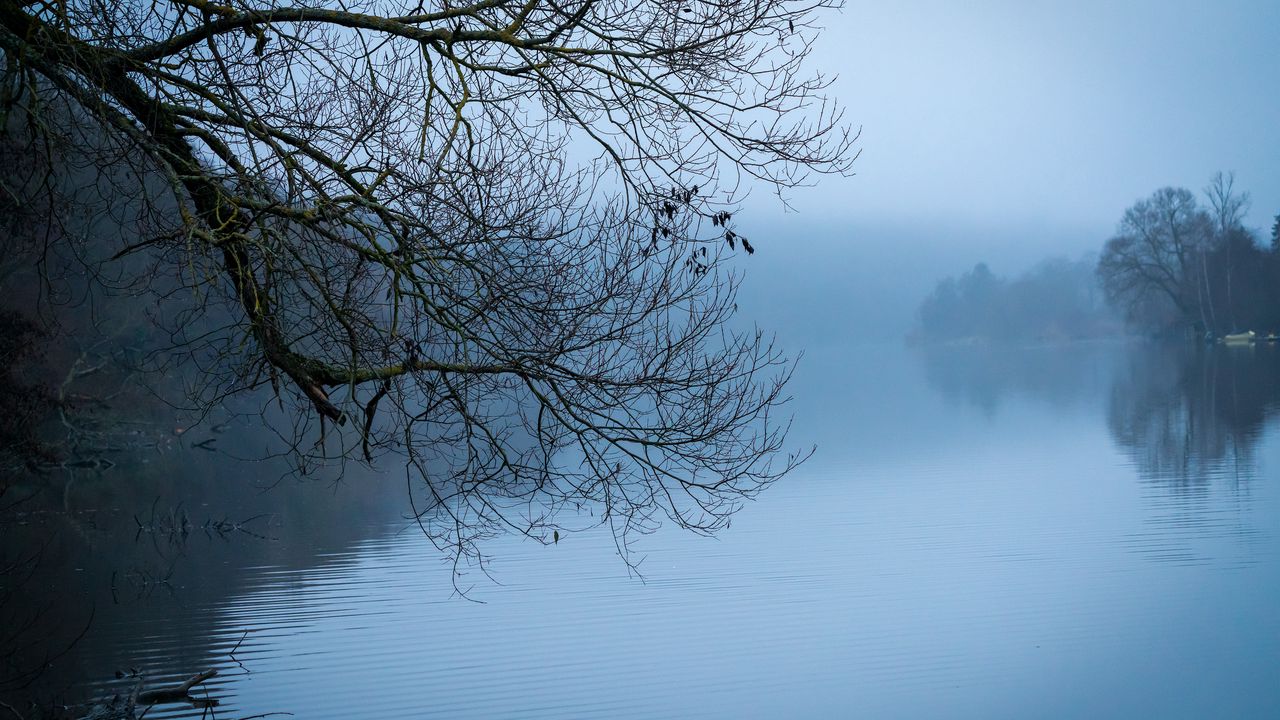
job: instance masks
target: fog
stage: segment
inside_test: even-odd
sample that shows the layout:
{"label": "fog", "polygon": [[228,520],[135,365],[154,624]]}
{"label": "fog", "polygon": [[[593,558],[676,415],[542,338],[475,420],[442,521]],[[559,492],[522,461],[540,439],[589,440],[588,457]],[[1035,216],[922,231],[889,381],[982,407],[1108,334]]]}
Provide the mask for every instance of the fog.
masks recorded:
{"label": "fog", "polygon": [[[750,265],[751,283],[771,295],[810,297],[820,288],[841,287],[842,292],[825,300],[853,306],[874,302],[875,312],[855,312],[857,333],[885,338],[910,321],[914,306],[940,276],[960,272],[984,260],[999,274],[1017,274],[1048,255],[1073,258],[1098,249],[1113,232],[1125,208],[1161,186],[1184,186],[1198,192],[1216,171],[1232,171],[1253,202],[1244,223],[1265,238],[1280,207],[1280,94],[1279,4],[1271,2],[984,3],[977,6],[944,2],[884,3],[851,2],[842,14],[830,16],[818,41],[813,66],[839,75],[832,88],[863,133],[853,178],[827,177],[786,197],[792,209],[760,192],[742,216],[761,238],[762,253]],[[761,301],[760,319],[788,325],[801,319],[777,301]],[[803,289],[785,282],[803,276]]]}
{"label": "fog", "polygon": [[[851,175],[816,175],[781,195],[744,183],[739,205],[715,205],[749,169],[719,176],[712,191],[662,173],[628,225],[606,225],[544,236],[524,226],[581,201],[584,219],[626,184],[602,170],[599,188],[539,186],[537,143],[496,146],[492,171],[431,171],[459,184],[458,216],[430,182],[404,183],[372,137],[332,120],[333,146],[387,167],[355,183],[356,206],[377,195],[413,232],[310,189],[279,203],[274,186],[224,182],[211,155],[187,165],[217,197],[191,232],[167,229],[175,214],[149,156],[69,110],[48,188],[24,142],[39,135],[19,112],[0,126],[0,234],[10,252],[0,265],[0,470],[0,707],[23,719],[78,717],[95,702],[216,668],[216,680],[150,717],[357,717],[1258,717],[1280,704],[1274,673],[1280,635],[1280,139],[1280,2],[876,3],[857,1],[813,21],[766,13],[783,51],[797,32],[858,136]],[[331,63],[339,81],[325,93],[281,92],[285,100],[345,98],[351,123],[369,108],[355,87],[381,70],[262,31],[255,16],[224,41],[241,56],[237,80],[273,102],[266,52]],[[1198,232],[1167,286],[1137,279],[1114,240]],[[443,114],[409,90],[411,124],[444,132],[408,158],[445,158],[467,101]],[[565,164],[598,162],[597,116],[563,136]],[[718,4],[655,5],[655,14],[715,28]],[[1164,187],[1187,187],[1195,201],[1172,227],[1143,226],[1182,196]],[[1239,210],[1217,207],[1205,189],[1217,172],[1233,179]],[[644,161],[656,167],[684,149],[657,131]],[[452,15],[447,46],[423,44],[404,57],[454,51]],[[530,128],[493,122],[494,137],[511,139]],[[156,250],[114,251],[151,232]],[[519,115],[532,128],[555,113]]]}
{"label": "fog", "polygon": [[[941,278],[970,269],[978,262],[985,262],[999,275],[1015,275],[1050,257],[1078,258],[1087,253],[1097,253],[1104,238],[1047,229],[1001,227],[993,222],[966,227],[923,223],[817,222],[815,217],[801,214],[761,224],[759,252],[737,264],[746,273],[740,305],[743,315],[795,345],[845,344],[851,341],[900,342],[915,320],[919,304]],[[838,332],[832,332],[832,319],[838,319]]]}

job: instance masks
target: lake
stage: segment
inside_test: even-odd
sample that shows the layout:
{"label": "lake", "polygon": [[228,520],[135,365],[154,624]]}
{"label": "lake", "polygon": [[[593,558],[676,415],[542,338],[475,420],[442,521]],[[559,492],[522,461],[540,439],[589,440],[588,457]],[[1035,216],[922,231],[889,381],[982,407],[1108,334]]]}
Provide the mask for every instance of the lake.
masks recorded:
{"label": "lake", "polygon": [[721,717],[1004,718],[1277,717],[1280,708],[1280,348],[1184,348],[1142,343],[1106,343],[1037,348],[854,346],[833,343],[809,348],[793,383],[794,442],[819,445],[812,459],[740,509],[729,528],[708,539],[667,525],[634,542],[631,571],[605,528],[572,534],[547,547],[510,534],[483,541],[487,574],[471,567],[461,576],[408,518],[404,474],[388,462],[381,474],[353,469],[342,479],[296,479],[275,463],[234,460],[252,449],[255,428],[233,428],[219,445],[196,447],[210,433],[201,429],[109,470],[50,473],[33,498],[9,509],[3,558],[25,569],[5,576],[8,676],[49,665],[0,689],[9,702],[72,703],[130,688],[132,668],[161,683],[216,667],[220,674],[195,694],[217,706],[156,705],[147,718],[241,718],[282,711],[299,717],[584,718]]}

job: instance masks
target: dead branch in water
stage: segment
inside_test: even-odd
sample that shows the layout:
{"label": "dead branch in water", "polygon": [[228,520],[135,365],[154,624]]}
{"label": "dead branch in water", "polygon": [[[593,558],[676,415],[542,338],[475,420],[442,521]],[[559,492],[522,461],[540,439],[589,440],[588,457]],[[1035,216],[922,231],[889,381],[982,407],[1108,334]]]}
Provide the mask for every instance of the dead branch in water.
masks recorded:
{"label": "dead branch in water", "polygon": [[217,675],[217,669],[209,669],[191,677],[181,684],[161,687],[139,693],[136,701],[141,704],[152,704],[187,700],[191,689],[196,686]]}

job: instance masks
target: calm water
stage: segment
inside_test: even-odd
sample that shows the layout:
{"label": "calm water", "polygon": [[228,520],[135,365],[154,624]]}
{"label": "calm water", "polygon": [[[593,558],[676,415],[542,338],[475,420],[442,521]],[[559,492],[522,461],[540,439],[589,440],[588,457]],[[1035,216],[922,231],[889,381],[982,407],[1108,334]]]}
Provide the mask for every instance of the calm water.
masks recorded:
{"label": "calm water", "polygon": [[[1152,346],[1098,345],[1024,350],[817,347],[810,350],[795,383],[796,437],[820,444],[813,460],[738,512],[728,530],[709,540],[668,527],[637,542],[640,576],[629,574],[606,531],[578,533],[549,548],[510,536],[486,542],[492,580],[474,572],[460,580],[470,599],[458,598],[449,565],[405,518],[403,476],[349,475],[342,484],[280,478],[278,469],[181,448],[99,475],[55,478],[4,536],[9,548],[42,546],[40,561],[1,616],[12,624],[38,606],[56,659],[25,694],[67,703],[126,686],[113,671],[135,667],[158,681],[216,666],[222,674],[206,686],[221,719],[281,711],[307,718],[398,717],[621,717],[1130,718],[1280,717],[1280,349],[1178,351]],[[185,513],[194,527],[213,519],[249,520],[241,528],[173,537],[165,524]],[[201,717],[205,708],[165,704],[146,717]],[[84,636],[61,656],[56,652],[85,628]]]}

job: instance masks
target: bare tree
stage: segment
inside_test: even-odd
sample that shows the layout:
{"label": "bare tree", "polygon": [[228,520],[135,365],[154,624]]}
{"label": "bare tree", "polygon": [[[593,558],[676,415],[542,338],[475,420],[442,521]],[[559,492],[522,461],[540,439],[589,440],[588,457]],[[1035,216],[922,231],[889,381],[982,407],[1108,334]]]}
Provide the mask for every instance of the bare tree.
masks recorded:
{"label": "bare tree", "polygon": [[[1234,315],[1233,274],[1234,260],[1232,256],[1233,235],[1247,234],[1242,221],[1251,204],[1250,194],[1246,192],[1236,192],[1234,185],[1235,181],[1234,172],[1224,174],[1220,171],[1215,173],[1203,191],[1210,204],[1214,235],[1213,244],[1225,252],[1225,284],[1227,313],[1230,317],[1230,325],[1233,331],[1237,329]],[[1199,260],[1204,295],[1212,315],[1216,315],[1212,301],[1213,291],[1210,279],[1205,247],[1201,251]]]}
{"label": "bare tree", "polygon": [[1235,188],[1235,179],[1234,172],[1224,173],[1220,171],[1212,175],[1209,184],[1202,190],[1210,205],[1215,234],[1219,239],[1224,238],[1230,233],[1243,228],[1243,220],[1251,205],[1251,198],[1249,192],[1237,192]]}
{"label": "bare tree", "polygon": [[1132,315],[1144,313],[1189,323],[1204,306],[1196,300],[1196,291],[1199,286],[1195,271],[1197,259],[1212,237],[1212,222],[1208,214],[1198,207],[1194,194],[1183,188],[1165,187],[1127,209],[1119,225],[1117,235],[1107,242],[1099,259],[1098,272],[1109,301],[1127,310]]}
{"label": "bare tree", "polygon": [[146,209],[109,256],[155,258],[149,278],[176,276],[208,317],[177,316],[177,346],[205,373],[204,402],[267,385],[296,408],[288,431],[301,455],[373,458],[386,451],[406,459],[424,529],[459,558],[478,558],[475,539],[508,529],[548,542],[559,537],[558,506],[594,503],[624,548],[628,531],[649,529],[663,515],[698,531],[722,527],[733,509],[801,459],[783,451],[787,423],[776,416],[789,366],[765,334],[731,326],[737,280],[726,260],[755,248],[734,223],[733,210],[751,183],[781,192],[805,184],[811,172],[847,172],[855,137],[823,94],[828,80],[801,69],[816,34],[815,15],[839,0],[485,0],[457,5],[446,0],[358,0],[304,3],[282,0],[0,0],[4,106],[25,112],[32,144],[66,142],[77,117],[90,119],[96,164],[118,195]]}

